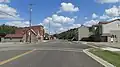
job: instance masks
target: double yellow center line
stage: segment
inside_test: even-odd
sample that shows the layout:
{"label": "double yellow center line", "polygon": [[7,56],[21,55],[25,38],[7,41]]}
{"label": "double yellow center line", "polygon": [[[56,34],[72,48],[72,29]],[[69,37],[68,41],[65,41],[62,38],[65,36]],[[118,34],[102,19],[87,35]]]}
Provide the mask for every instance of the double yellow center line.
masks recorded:
{"label": "double yellow center line", "polygon": [[21,54],[11,58],[0,62],[0,65],[2,65],[14,60],[19,58],[30,53],[35,51],[37,49],[32,49],[34,50],[31,50]]}

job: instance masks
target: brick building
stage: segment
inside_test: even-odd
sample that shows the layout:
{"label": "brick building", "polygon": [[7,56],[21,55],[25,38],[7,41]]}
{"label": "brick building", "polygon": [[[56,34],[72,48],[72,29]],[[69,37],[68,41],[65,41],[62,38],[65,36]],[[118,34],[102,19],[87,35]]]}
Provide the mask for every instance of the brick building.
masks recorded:
{"label": "brick building", "polygon": [[10,41],[15,42],[21,42],[19,41],[26,42],[30,42],[30,33],[31,35],[31,42],[37,42],[43,40],[44,36],[44,27],[40,25],[36,26],[31,26],[31,30],[29,27],[27,27],[16,29],[15,34],[7,34],[4,39],[4,41],[8,41],[7,42],[9,41],[12,42]]}

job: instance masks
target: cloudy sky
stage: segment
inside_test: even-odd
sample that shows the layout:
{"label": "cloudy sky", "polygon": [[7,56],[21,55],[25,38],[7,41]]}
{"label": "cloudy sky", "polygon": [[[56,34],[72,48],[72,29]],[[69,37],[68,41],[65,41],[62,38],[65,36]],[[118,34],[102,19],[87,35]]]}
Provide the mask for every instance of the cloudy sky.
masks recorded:
{"label": "cloudy sky", "polygon": [[50,32],[52,33],[65,31],[69,29],[80,27],[82,25],[90,26],[96,24],[100,21],[105,21],[112,20],[118,18],[119,18],[120,14],[120,0],[0,0],[0,24],[12,25],[13,26],[24,27],[29,25],[29,5],[30,3],[34,4],[32,8],[32,25],[43,25],[48,33],[49,23],[50,25]]}

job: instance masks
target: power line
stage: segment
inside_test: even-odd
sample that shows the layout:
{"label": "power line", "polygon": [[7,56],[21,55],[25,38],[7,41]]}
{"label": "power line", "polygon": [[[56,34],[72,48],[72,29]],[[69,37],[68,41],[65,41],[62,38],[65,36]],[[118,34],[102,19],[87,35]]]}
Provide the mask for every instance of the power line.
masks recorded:
{"label": "power line", "polygon": [[17,17],[8,13],[1,11],[0,12],[2,13],[13,17],[17,18]]}
{"label": "power line", "polygon": [[4,20],[15,21],[29,21],[27,20],[15,20],[3,19],[0,18],[0,20]]}
{"label": "power line", "polygon": [[[8,13],[1,11],[0,12],[2,13],[12,17],[17,18],[17,17]],[[11,21],[26,21],[24,20],[9,20]],[[2,20],[7,20],[9,19],[5,19],[3,17]],[[1,18],[0,18],[0,19],[1,19]]]}

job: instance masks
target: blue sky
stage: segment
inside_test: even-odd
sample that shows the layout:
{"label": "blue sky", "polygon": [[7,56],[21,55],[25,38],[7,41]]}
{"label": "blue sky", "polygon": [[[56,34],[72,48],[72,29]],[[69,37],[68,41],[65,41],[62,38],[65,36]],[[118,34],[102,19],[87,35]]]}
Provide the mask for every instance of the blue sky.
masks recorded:
{"label": "blue sky", "polygon": [[[1,24],[5,23],[3,24],[18,26],[28,26],[29,24],[29,6],[28,6],[30,3],[35,4],[31,7],[33,8],[32,13],[32,25],[37,25],[41,24],[41,25],[45,26],[46,31],[48,32],[48,25],[50,22],[51,26],[51,33],[55,33],[55,31],[60,32],[65,31],[72,28],[80,27],[81,24],[83,24],[87,26],[90,26],[99,22],[100,21],[106,21],[112,19],[119,18],[120,10],[119,5],[120,0],[0,0],[0,11],[6,12],[11,15],[13,15],[16,17],[12,17],[5,14],[1,13],[0,18],[1,18],[0,23],[1,21],[0,25]],[[24,21],[14,21],[17,20],[23,20],[24,18]]]}

